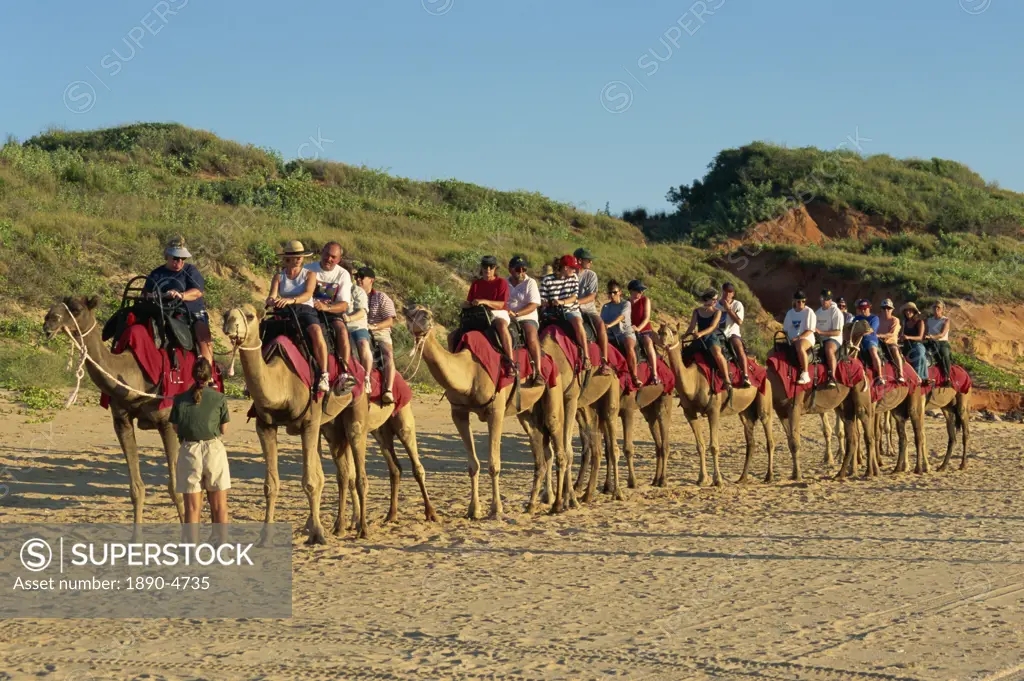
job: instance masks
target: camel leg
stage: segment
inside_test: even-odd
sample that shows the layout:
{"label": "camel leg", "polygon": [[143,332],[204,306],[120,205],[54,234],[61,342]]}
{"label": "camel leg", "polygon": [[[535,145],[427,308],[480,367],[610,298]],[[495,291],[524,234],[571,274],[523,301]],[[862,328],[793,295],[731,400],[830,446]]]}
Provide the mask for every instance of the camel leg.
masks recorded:
{"label": "camel leg", "polygon": [[530,445],[534,460],[534,479],[530,499],[525,510],[529,514],[536,513],[539,509],[539,499],[543,482],[548,464],[543,432],[536,425],[534,421],[534,415],[529,413],[522,413],[517,416],[530,441]]}
{"label": "camel leg", "polygon": [[470,426],[468,412],[457,411],[453,409],[452,414],[453,421],[462,439],[467,452],[468,464],[468,471],[471,487],[471,501],[466,516],[471,519],[477,519],[481,518],[478,490],[478,480],[480,464],[475,451],[475,446]]}
{"label": "camel leg", "polygon": [[[666,416],[663,405],[666,400],[662,398],[654,405],[648,407],[642,414],[647,423],[655,445],[655,462],[656,468],[652,486],[664,486],[665,468],[665,461],[667,457],[667,440],[663,422]],[[627,465],[632,469],[632,462],[627,458]]]}
{"label": "camel leg", "polygon": [[845,456],[845,436],[846,424],[842,413],[841,406],[835,410],[835,428],[837,443],[837,461],[842,461]]}
{"label": "camel leg", "polygon": [[[133,506],[133,522],[137,525],[142,523],[146,492],[141,476],[139,456],[135,435],[134,427],[131,419],[125,411],[115,411],[112,407],[113,426],[120,445],[124,453],[129,470],[130,484],[130,496]],[[171,484],[175,482],[172,477]]]}
{"label": "camel leg", "polygon": [[708,415],[710,452],[712,460],[713,473],[713,477],[712,481],[714,486],[720,487],[724,485],[724,479],[720,472],[719,455],[719,447],[720,413],[713,405]]}
{"label": "camel leg", "polygon": [[767,472],[764,480],[767,484],[774,482],[774,465],[775,443],[773,425],[773,411],[770,404],[771,400],[768,399],[764,400],[758,400],[759,404],[757,413],[766,437],[767,461]]}
{"label": "camel leg", "polygon": [[310,533],[306,545],[327,544],[326,535],[320,519],[320,505],[324,481],[324,477],[319,450],[319,425],[317,418],[303,425],[301,436],[303,455],[303,473],[302,486],[308,498],[310,513],[307,523]]}
{"label": "camel leg", "polygon": [[345,444],[344,435],[340,433],[340,429],[334,427],[336,423],[332,423],[322,429],[322,433],[326,439],[330,455],[336,467],[336,476],[338,487],[338,509],[336,519],[331,533],[337,536],[343,535],[345,528],[344,519],[347,502],[347,490],[349,483],[349,479],[345,458]]}
{"label": "camel leg", "polygon": [[799,406],[794,404],[790,411],[788,420],[785,428],[788,440],[792,458],[792,469],[791,480],[796,481],[802,480],[799,458],[800,438],[800,421],[801,415]]}
{"label": "camel leg", "polygon": [[749,470],[753,455],[755,442],[754,431],[754,414],[752,414],[753,409],[752,406],[738,414],[743,426],[746,446],[746,453],[742,472],[737,480],[737,484],[744,484],[750,482]]}
{"label": "camel leg", "polygon": [[942,410],[946,425],[947,433],[947,446],[946,453],[941,464],[938,469],[940,472],[948,470],[950,459],[956,443],[956,416],[953,405],[951,404],[942,407]]}
{"label": "camel leg", "polygon": [[694,435],[695,444],[699,454],[700,466],[697,482],[697,486],[703,486],[708,478],[706,462],[706,449],[704,440],[700,430],[698,419],[694,416],[687,415],[688,422]]}
{"label": "camel leg", "polygon": [[907,472],[908,468],[906,444],[905,421],[897,419],[898,452],[897,461],[892,473],[903,473]]}
{"label": "camel leg", "polygon": [[821,419],[823,434],[825,442],[825,453],[823,462],[825,466],[831,466],[834,464],[832,452],[833,425],[830,419],[829,411],[825,411],[820,414]]}
{"label": "camel leg", "polygon": [[388,468],[390,488],[390,498],[389,511],[383,520],[382,525],[398,521],[398,496],[400,484],[401,471],[394,445],[394,434],[387,423],[372,433],[377,442]]}
{"label": "camel leg", "polygon": [[[624,496],[620,482],[618,468],[619,457],[615,427],[617,407],[613,408],[605,406],[601,415],[599,421],[605,444],[605,449],[608,460],[612,478],[612,498],[617,501],[624,501]],[[603,400],[609,400],[606,396]]]}
{"label": "camel leg", "polygon": [[930,466],[927,448],[926,437],[924,430],[924,401],[922,397],[911,396],[912,401],[909,405],[909,419],[914,432],[917,459],[915,467],[915,473],[922,474],[930,472]]}
{"label": "camel leg", "polygon": [[396,427],[396,417],[392,417],[389,427],[395,433],[405,449],[410,460],[413,474],[420,489],[424,506],[425,520],[429,522],[438,522],[439,520],[428,494],[425,482],[425,472],[420,460],[416,435],[415,419],[411,408],[407,408],[400,413]]}
{"label": "camel leg", "polygon": [[176,434],[170,423],[165,423],[160,426],[160,433],[166,458],[169,477],[168,482],[168,491],[178,513],[179,522],[184,522],[184,507],[182,495],[175,492],[177,462],[180,444]]}
{"label": "camel leg", "polygon": [[[632,410],[626,409],[620,411],[623,430],[623,449],[627,465],[628,477],[627,482],[628,488],[635,489],[637,485],[634,464],[634,454],[635,450],[633,429],[634,421],[634,415]],[[657,449],[657,435],[655,435],[655,443]]]}
{"label": "camel leg", "polygon": [[493,403],[488,414],[489,448],[489,470],[492,486],[492,502],[488,518],[499,519],[503,514],[503,507],[500,494],[501,446],[501,438],[506,402],[500,395]]}
{"label": "camel leg", "polygon": [[279,481],[277,439],[278,432],[277,427],[265,424],[257,418],[256,425],[257,434],[261,444],[265,461],[265,472],[264,489],[266,506],[264,523],[267,525],[274,522],[276,502],[279,491]]}
{"label": "camel leg", "polygon": [[661,487],[667,486],[667,472],[671,454],[671,439],[670,435],[673,406],[670,396],[664,396],[657,420],[657,426],[661,436],[661,453],[660,457],[661,465],[661,469],[659,481]]}
{"label": "camel leg", "polygon": [[[587,476],[591,463],[590,457],[594,455],[592,448],[593,442],[591,435],[588,414],[585,409],[576,409],[575,421],[578,425],[581,445],[581,453],[580,470],[574,484],[575,493],[580,494],[585,490],[587,482]],[[570,454],[570,462],[572,458],[572,431],[570,426],[566,441],[566,447]]]}
{"label": "camel leg", "polygon": [[589,503],[595,496],[600,472],[601,458],[598,451],[601,435],[600,430],[601,426],[599,417],[595,408],[586,407],[586,429],[590,452],[590,466],[589,477],[582,502]]}
{"label": "camel leg", "polygon": [[965,470],[967,463],[967,454],[970,436],[969,414],[966,396],[957,396],[956,405],[956,411],[957,419],[962,430],[962,458],[959,470]]}

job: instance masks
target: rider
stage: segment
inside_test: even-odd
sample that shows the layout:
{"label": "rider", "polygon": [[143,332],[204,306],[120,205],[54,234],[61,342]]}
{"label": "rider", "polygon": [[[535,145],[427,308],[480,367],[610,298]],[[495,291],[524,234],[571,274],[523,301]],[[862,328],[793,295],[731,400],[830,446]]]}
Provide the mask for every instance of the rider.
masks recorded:
{"label": "rider", "polygon": [[192,256],[186,248],[183,237],[174,237],[167,243],[164,253],[166,259],[165,263],[150,272],[143,290],[148,293],[159,289],[169,297],[183,302],[198,345],[199,354],[213,366],[213,346],[204,299],[205,282],[203,277],[195,265],[184,261]]}
{"label": "rider", "polygon": [[694,309],[689,326],[683,337],[693,334],[694,338],[713,359],[728,391],[732,391],[732,383],[728,370],[728,363],[722,351],[722,337],[719,327],[720,320],[725,315],[718,303],[718,293],[713,289],[708,289],[701,294],[702,306]]}
{"label": "rider", "polygon": [[362,267],[357,272],[357,283],[367,295],[367,327],[374,341],[381,350],[384,373],[381,399],[382,405],[390,405],[394,403],[393,388],[395,377],[394,355],[391,329],[397,316],[393,301],[386,293],[374,289],[375,273],[371,267]]}
{"label": "rider", "polygon": [[646,352],[651,372],[650,384],[661,384],[657,369],[658,356],[655,351],[654,338],[654,331],[651,323],[652,309],[650,298],[645,295],[647,288],[640,279],[633,279],[626,286],[630,294],[631,314],[631,322],[634,332],[638,337]]}
{"label": "rider", "polygon": [[837,354],[842,342],[842,334],[845,323],[845,318],[841,309],[833,303],[833,295],[830,289],[823,289],[820,294],[821,306],[815,314],[816,318],[816,334],[820,341],[826,359],[827,385],[832,388],[836,385],[835,376],[837,361]]}
{"label": "rider", "polygon": [[806,296],[803,291],[798,290],[793,294],[793,306],[787,313],[784,320],[784,329],[796,351],[800,373],[796,384],[804,385],[811,382],[808,370],[808,352],[812,345],[817,324],[816,315],[806,304]]}
{"label": "rider", "polygon": [[316,274],[317,282],[313,300],[314,309],[323,313],[333,329],[335,341],[335,352],[339,367],[339,379],[340,385],[347,388],[354,382],[350,375],[348,366],[351,356],[348,332],[344,320],[344,315],[350,308],[352,299],[351,295],[352,283],[350,273],[339,264],[344,252],[340,244],[332,241],[323,246],[319,262],[306,265],[305,269]]}
{"label": "rider", "polygon": [[836,301],[837,306],[841,312],[843,316],[844,327],[852,323],[854,319],[854,315],[847,310],[847,303],[844,297],[839,297]]}
{"label": "rider", "polygon": [[741,372],[741,380],[743,387],[750,387],[751,385],[747,372],[748,363],[741,332],[741,326],[744,319],[745,312],[743,304],[735,298],[735,286],[731,283],[727,282],[722,285],[722,294],[716,308],[723,312],[718,328],[732,349]]}
{"label": "rider", "polygon": [[580,266],[578,302],[580,306],[580,311],[589,318],[597,336],[601,359],[601,370],[598,374],[607,375],[610,371],[607,357],[608,353],[608,335],[597,308],[597,296],[599,288],[599,282],[597,274],[591,268],[594,256],[585,248],[577,248],[573,254]]}
{"label": "rider", "polygon": [[351,291],[352,304],[348,312],[342,315],[350,336],[351,345],[355,346],[360,362],[365,369],[364,390],[369,394],[371,390],[371,374],[373,369],[372,338],[368,327],[367,316],[368,298],[367,293],[361,285],[361,278],[358,271],[349,272],[355,276]]}
{"label": "rider", "polygon": [[306,250],[301,241],[293,240],[286,244],[281,255],[283,266],[278,275],[273,278],[266,305],[281,310],[291,305],[295,311],[301,329],[305,330],[311,343],[314,356],[321,370],[317,389],[322,392],[330,391],[330,382],[328,370],[328,352],[322,329],[313,306],[313,297],[317,283],[317,276],[302,266],[303,258],[313,254]]}
{"label": "rider", "polygon": [[950,328],[950,319],[944,316],[944,304],[941,300],[934,303],[932,316],[926,319],[926,331],[925,340],[933,343],[939,359],[939,363],[944,376],[944,382],[949,383],[952,360],[950,346],[948,339]]}
{"label": "rider", "polygon": [[497,333],[505,355],[505,361],[510,364],[513,360],[512,342],[508,327],[510,320],[508,306],[510,294],[508,280],[497,276],[498,261],[494,255],[485,255],[480,262],[479,277],[472,282],[466,300],[462,304],[463,309],[480,306],[490,309],[493,320],[492,325]]}
{"label": "rider", "polygon": [[901,333],[901,324],[899,318],[893,315],[894,308],[892,300],[887,298],[882,301],[881,306],[883,313],[877,332],[878,339],[885,344],[896,369],[898,384],[905,385],[906,381],[903,372],[903,359],[898,344]]}
{"label": "rider", "polygon": [[879,339],[876,334],[880,327],[879,318],[871,313],[871,302],[867,299],[859,299],[856,305],[858,314],[854,317],[854,321],[867,321],[871,328],[871,332],[865,333],[861,340],[862,352],[867,352],[871,357],[872,363],[877,375],[876,382],[881,385],[886,382],[882,370],[882,364],[878,348]]}
{"label": "rider", "polygon": [[578,302],[579,282],[576,273],[578,266],[575,256],[571,255],[564,255],[558,261],[558,266],[554,273],[546,276],[542,280],[540,286],[540,294],[545,306],[549,308],[561,308],[565,316],[572,324],[576,337],[576,342],[581,349],[582,363],[583,370],[589,370],[591,366],[589,359],[588,345]]}
{"label": "rider", "polygon": [[900,308],[904,316],[903,333],[903,340],[906,344],[906,354],[907,358],[922,381],[922,385],[930,385],[930,380],[928,374],[927,354],[923,343],[926,331],[926,324],[916,304],[912,302],[907,302]]}
{"label": "rider", "polygon": [[508,304],[510,316],[517,320],[525,338],[526,345],[532,361],[531,375],[527,379],[526,383],[531,385],[540,381],[541,355],[539,336],[539,318],[537,310],[542,302],[537,281],[527,274],[529,264],[524,257],[516,255],[507,263],[510,275],[508,278],[509,296]]}
{"label": "rider", "polygon": [[623,298],[621,285],[615,279],[608,281],[607,288],[609,302],[604,304],[601,311],[601,320],[606,327],[609,337],[623,349],[628,369],[634,385],[639,387],[641,382],[637,374],[636,337],[631,321],[631,304],[629,300]]}

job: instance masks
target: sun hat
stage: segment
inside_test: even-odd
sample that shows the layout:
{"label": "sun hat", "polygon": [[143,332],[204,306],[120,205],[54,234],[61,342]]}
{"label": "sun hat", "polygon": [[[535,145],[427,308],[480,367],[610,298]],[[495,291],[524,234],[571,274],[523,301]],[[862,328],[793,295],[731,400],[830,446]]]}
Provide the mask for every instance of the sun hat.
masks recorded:
{"label": "sun hat", "polygon": [[559,266],[565,267],[569,267],[575,269],[579,269],[579,264],[575,256],[571,255],[563,255],[559,260]]}
{"label": "sun hat", "polygon": [[314,254],[310,251],[306,250],[302,242],[298,240],[291,240],[286,243],[279,254],[282,257],[289,257],[296,256],[307,257]]}
{"label": "sun hat", "polygon": [[630,281],[627,285],[627,290],[641,292],[645,291],[648,287],[643,284],[641,280],[635,279]]}
{"label": "sun hat", "polygon": [[588,249],[582,247],[576,249],[573,254],[576,259],[580,260],[594,260],[594,256],[592,254]]}
{"label": "sun hat", "polygon": [[916,314],[920,314],[920,311],[914,302],[907,302],[902,305],[900,309],[901,312],[912,311],[916,313]]}
{"label": "sun hat", "polygon": [[165,249],[165,256],[180,258],[190,258],[192,256],[185,246],[185,239],[179,235],[170,239],[167,243]]}
{"label": "sun hat", "polygon": [[883,309],[894,309],[894,306],[892,300],[888,298],[882,300],[880,307]]}

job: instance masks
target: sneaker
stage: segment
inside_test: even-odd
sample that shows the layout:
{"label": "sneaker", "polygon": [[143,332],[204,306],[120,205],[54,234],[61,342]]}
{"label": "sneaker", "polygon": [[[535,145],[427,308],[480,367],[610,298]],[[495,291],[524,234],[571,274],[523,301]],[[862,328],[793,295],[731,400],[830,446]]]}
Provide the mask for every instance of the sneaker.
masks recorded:
{"label": "sneaker", "polygon": [[811,379],[807,371],[805,371],[800,373],[797,382],[798,385],[805,385],[811,382]]}
{"label": "sneaker", "polygon": [[637,375],[632,375],[631,378],[632,383],[635,387],[639,387],[643,385],[642,381],[641,380]]}
{"label": "sneaker", "polygon": [[327,392],[331,389],[330,380],[328,373],[322,373],[319,380],[318,386],[318,391],[323,392]]}
{"label": "sneaker", "polygon": [[528,376],[524,382],[525,387],[534,387],[540,385],[542,379],[538,373],[533,373]]}
{"label": "sneaker", "polygon": [[834,378],[830,376],[827,380],[826,385],[828,387],[837,387],[837,383]]}
{"label": "sneaker", "polygon": [[369,395],[372,391],[372,387],[371,380],[368,376],[364,381],[364,391]]}
{"label": "sneaker", "polygon": [[741,382],[742,386],[742,387],[747,388],[752,387],[752,384],[748,376],[744,375]]}
{"label": "sneaker", "polygon": [[876,385],[885,385],[886,381],[884,377],[880,376],[878,376],[875,380]]}
{"label": "sneaker", "polygon": [[597,371],[597,375],[602,376],[611,375],[612,371],[611,367],[606,363],[602,363]]}
{"label": "sneaker", "polygon": [[896,382],[901,385],[906,385],[907,383],[906,379],[901,376],[897,378]]}
{"label": "sneaker", "polygon": [[393,396],[392,391],[388,390],[383,392],[381,397],[381,401],[383,405],[390,405],[394,404],[394,400]]}
{"label": "sneaker", "polygon": [[350,382],[346,383],[341,380],[337,380],[334,384],[332,391],[335,396],[340,396],[351,393],[353,385],[354,384]]}
{"label": "sneaker", "polygon": [[356,382],[355,378],[351,374],[347,373],[341,373],[338,377],[338,383],[350,389]]}

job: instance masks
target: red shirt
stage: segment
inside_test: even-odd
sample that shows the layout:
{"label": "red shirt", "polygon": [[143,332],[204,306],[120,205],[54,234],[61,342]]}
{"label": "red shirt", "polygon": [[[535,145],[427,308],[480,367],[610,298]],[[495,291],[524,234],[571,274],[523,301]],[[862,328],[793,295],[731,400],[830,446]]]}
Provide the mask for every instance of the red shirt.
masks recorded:
{"label": "red shirt", "polygon": [[501,302],[505,304],[503,309],[508,309],[509,289],[507,280],[503,277],[496,277],[491,280],[476,279],[472,283],[468,294],[467,301],[482,300]]}
{"label": "red shirt", "polygon": [[[642,295],[636,302],[631,304],[631,324],[636,327],[642,322],[646,314],[649,304],[649,299]],[[644,326],[639,328],[639,333],[650,331],[652,327],[649,320]]]}

